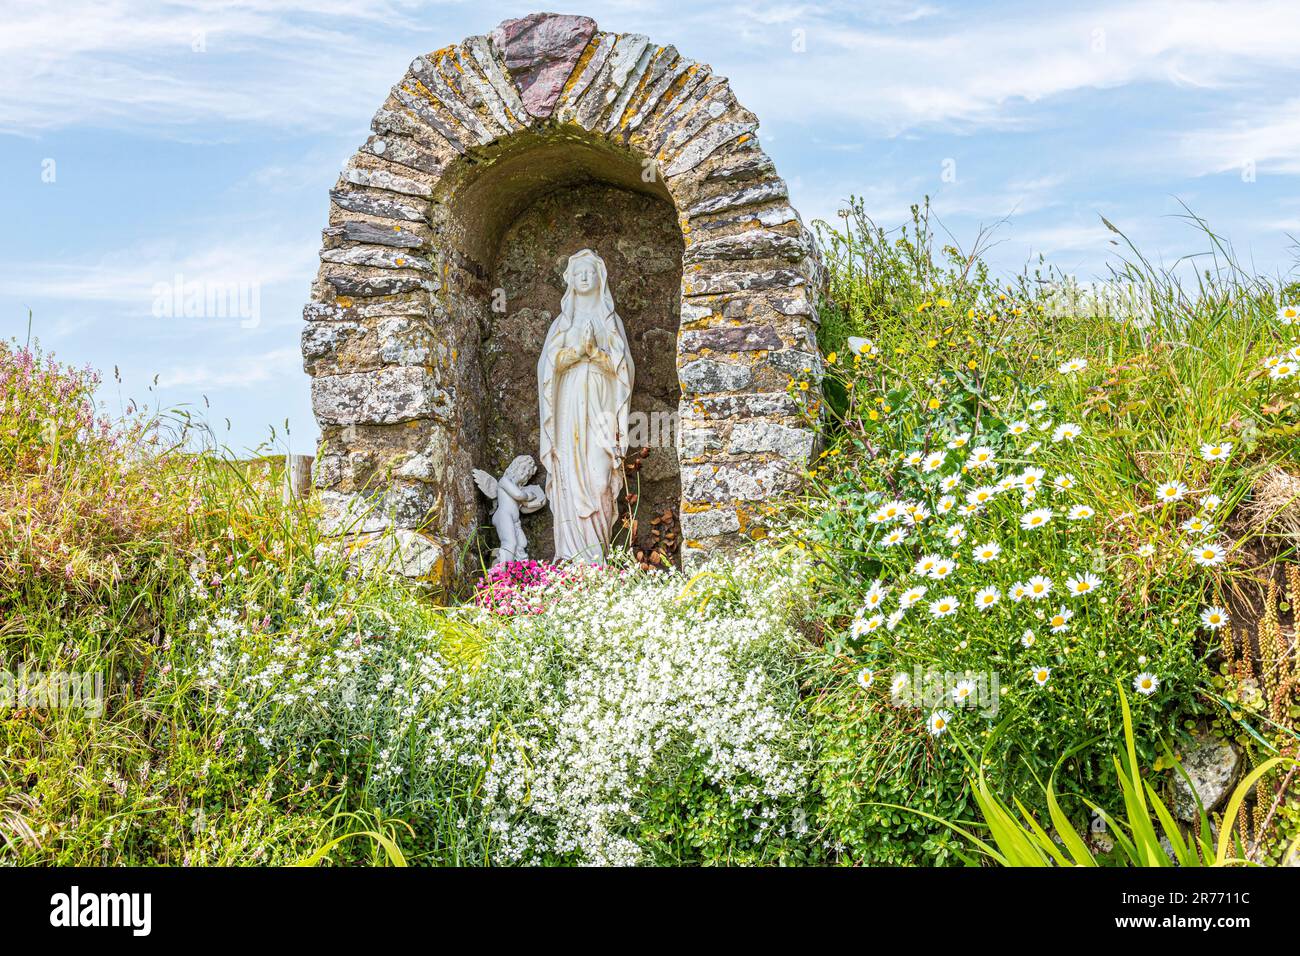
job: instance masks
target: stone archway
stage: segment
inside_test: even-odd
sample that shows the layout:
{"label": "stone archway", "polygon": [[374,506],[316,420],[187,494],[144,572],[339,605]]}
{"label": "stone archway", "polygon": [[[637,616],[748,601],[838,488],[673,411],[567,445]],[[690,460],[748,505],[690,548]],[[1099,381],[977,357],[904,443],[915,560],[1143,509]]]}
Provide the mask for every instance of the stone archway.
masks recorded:
{"label": "stone archway", "polygon": [[791,376],[816,376],[820,366],[814,334],[819,266],[810,236],[788,201],[787,189],[756,140],[757,119],[737,103],[724,77],[641,35],[602,33],[590,18],[537,13],[417,59],[372,120],[372,135],[348,163],[334,190],[302,342],[322,442],[314,476],[325,506],[324,533],[347,539],[361,561],[380,558],[380,542],[395,541],[405,573],[447,581],[458,570],[483,516],[470,469],[499,469],[511,454],[536,451],[535,397],[521,380],[559,297],[546,306],[556,261],[591,241],[606,258],[633,316],[628,335],[648,368],[676,369],[652,375],[639,400],[646,411],[677,410],[675,444],[657,457],[658,494],[679,496],[683,556],[689,560],[762,533],[762,503],[798,488],[814,439],[788,389]]}

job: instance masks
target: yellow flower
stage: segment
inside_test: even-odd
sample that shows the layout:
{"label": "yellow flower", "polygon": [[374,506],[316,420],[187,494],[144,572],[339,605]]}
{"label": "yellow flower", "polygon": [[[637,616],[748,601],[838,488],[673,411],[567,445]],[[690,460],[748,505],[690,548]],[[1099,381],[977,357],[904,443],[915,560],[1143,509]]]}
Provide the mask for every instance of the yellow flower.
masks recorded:
{"label": "yellow flower", "polygon": [[931,398],[927,404],[930,410],[936,410],[940,407],[941,403],[939,399],[935,398]]}
{"label": "yellow flower", "polygon": [[951,301],[946,298],[940,298],[937,303],[942,307],[947,307],[951,305]]}
{"label": "yellow flower", "polygon": [[837,361],[837,352],[832,352],[828,354],[826,359],[828,364],[834,365]]}
{"label": "yellow flower", "polygon": [[878,421],[880,416],[878,411],[874,409],[869,412],[868,416],[871,421]]}

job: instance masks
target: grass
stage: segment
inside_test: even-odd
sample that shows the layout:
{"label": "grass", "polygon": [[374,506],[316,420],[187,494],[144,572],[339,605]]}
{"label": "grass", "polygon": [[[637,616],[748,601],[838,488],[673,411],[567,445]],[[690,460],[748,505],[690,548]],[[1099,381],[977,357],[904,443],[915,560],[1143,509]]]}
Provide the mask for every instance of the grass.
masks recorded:
{"label": "grass", "polygon": [[[320,543],[313,500],[283,501],[277,461],[250,466],[194,446],[197,429],[183,417],[102,419],[94,403],[97,377],[14,344],[0,346],[0,669],[103,675],[103,714],[13,702],[0,713],[0,864],[406,865],[507,863],[834,864],[1095,863],[1085,824],[1091,806],[1111,818],[1124,861],[1150,865],[1161,833],[1183,863],[1279,861],[1300,831],[1300,802],[1286,769],[1296,753],[1295,568],[1300,375],[1276,373],[1300,332],[1280,311],[1296,291],[1245,275],[1210,231],[1200,271],[1158,270],[1130,246],[1105,288],[1082,288],[1044,267],[1003,280],[982,261],[997,234],[982,233],[968,251],[942,242],[924,205],[904,231],[885,233],[852,204],[836,230],[822,228],[830,281],[820,331],[826,375],[790,383],[822,433],[806,496],[790,506],[779,540],[693,576],[644,572],[623,556],[601,571],[559,574],[508,606],[545,606],[544,614],[498,614],[473,604],[438,608],[418,588],[379,573],[362,577]],[[1174,762],[1195,726],[1236,742],[1251,768],[1226,807],[1188,825],[1168,818]],[[1049,600],[1013,597],[1035,575],[1053,581]],[[1193,546],[1221,544],[1224,559],[1199,564]],[[954,565],[940,576],[916,574],[925,556]],[[1218,607],[1232,624],[1210,631],[1201,618]],[[1092,575],[1098,589],[1070,597],[1067,587]],[[919,583],[930,589],[911,609],[899,599]],[[999,490],[977,508],[966,497],[984,486]],[[889,505],[913,509],[910,517],[876,520]],[[1040,528],[1024,523],[1040,507],[1053,513]],[[1174,501],[1158,497],[1168,482],[1182,482]],[[1226,461],[1201,451],[1232,443]],[[994,469],[971,463],[982,447]]]}

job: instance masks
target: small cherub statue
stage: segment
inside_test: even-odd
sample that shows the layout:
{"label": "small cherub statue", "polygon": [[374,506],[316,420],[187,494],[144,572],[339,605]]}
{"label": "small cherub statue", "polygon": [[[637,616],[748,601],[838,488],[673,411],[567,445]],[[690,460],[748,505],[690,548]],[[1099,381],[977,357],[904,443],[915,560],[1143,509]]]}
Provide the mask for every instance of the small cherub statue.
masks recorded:
{"label": "small cherub statue", "polygon": [[507,562],[526,560],[528,543],[522,528],[520,515],[535,512],[546,504],[546,496],[541,486],[525,484],[536,473],[536,463],[530,455],[520,455],[513,460],[499,480],[479,468],[472,471],[475,482],[482,493],[496,502],[491,520],[499,538],[499,546],[494,552],[493,568]]}

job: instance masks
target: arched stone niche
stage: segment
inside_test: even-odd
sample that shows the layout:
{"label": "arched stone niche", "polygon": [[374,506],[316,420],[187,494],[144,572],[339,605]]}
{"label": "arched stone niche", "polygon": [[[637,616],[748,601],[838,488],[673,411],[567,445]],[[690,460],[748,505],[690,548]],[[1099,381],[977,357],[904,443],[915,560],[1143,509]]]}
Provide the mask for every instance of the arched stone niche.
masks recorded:
{"label": "arched stone niche", "polygon": [[[409,575],[447,582],[478,559],[476,534],[488,509],[471,480],[475,466],[498,474],[514,455],[537,450],[536,363],[545,331],[559,306],[564,262],[577,249],[591,246],[604,257],[638,370],[632,433],[652,449],[632,481],[642,522],[665,508],[680,515],[682,554],[686,561],[764,533],[764,503],[797,490],[814,442],[798,403],[789,393],[791,377],[815,381],[821,366],[814,336],[819,265],[809,234],[788,202],[786,187],[756,140],[757,119],[736,102],[724,77],[640,35],[601,33],[590,18],[537,13],[417,59],[374,118],[371,137],[351,159],[335,187],[301,344],[322,439],[314,476],[325,506],[323,531],[346,542],[360,562],[395,559]],[[548,517],[537,514],[527,528],[535,557],[552,553]]]}

